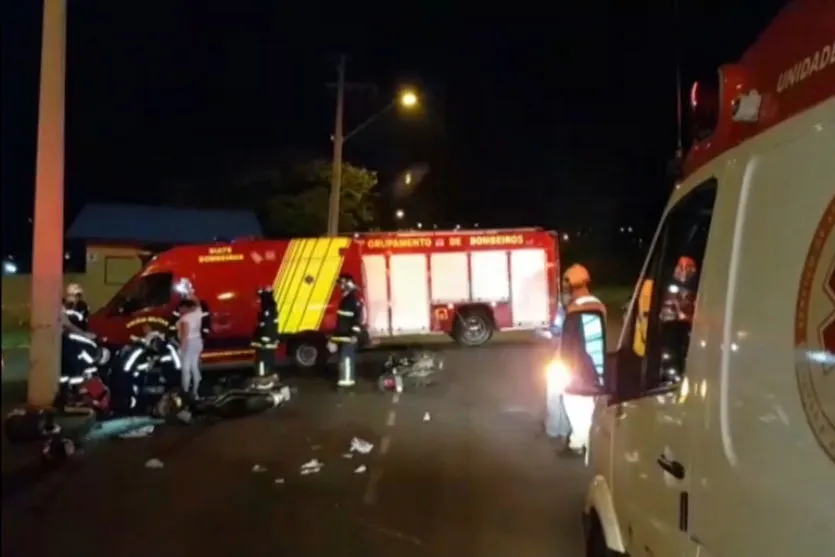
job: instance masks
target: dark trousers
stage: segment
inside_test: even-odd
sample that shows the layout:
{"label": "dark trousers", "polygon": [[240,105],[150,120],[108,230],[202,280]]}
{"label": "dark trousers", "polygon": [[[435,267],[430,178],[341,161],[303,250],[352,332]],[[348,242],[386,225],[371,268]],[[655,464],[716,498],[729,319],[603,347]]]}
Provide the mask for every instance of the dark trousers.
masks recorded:
{"label": "dark trousers", "polygon": [[263,376],[269,376],[274,374],[276,366],[275,359],[275,348],[260,347],[255,349],[255,355],[256,375]]}

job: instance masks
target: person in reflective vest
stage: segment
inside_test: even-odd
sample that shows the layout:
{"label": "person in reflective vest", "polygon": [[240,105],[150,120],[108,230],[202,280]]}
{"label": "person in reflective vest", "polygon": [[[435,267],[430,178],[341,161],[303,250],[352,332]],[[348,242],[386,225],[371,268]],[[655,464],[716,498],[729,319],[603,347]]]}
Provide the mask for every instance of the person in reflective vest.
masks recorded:
{"label": "person in reflective vest", "polygon": [[259,306],[259,312],[251,346],[255,349],[255,355],[256,377],[264,379],[268,378],[277,379],[275,355],[279,343],[278,328],[278,309],[272,288],[267,287],[258,290]]}
{"label": "person in reflective vest", "polygon": [[[546,416],[545,431],[547,436],[557,442],[560,448],[570,450],[582,450],[587,444],[588,432],[585,424],[590,423],[595,401],[590,397],[583,397],[567,394],[549,384],[546,395]],[[581,265],[574,264],[564,272],[562,283],[562,300],[551,329],[557,343],[561,343],[564,335],[563,326],[566,316],[572,313],[591,310],[600,312],[604,317],[603,326],[605,326],[606,309],[604,304],[590,292],[591,277],[587,269]],[[570,337],[583,339],[585,351],[591,358],[596,371],[602,379],[605,351],[602,332],[572,331]],[[583,432],[572,427],[572,421],[582,425]],[[599,324],[590,326],[599,327]]]}
{"label": "person in reflective vest", "polygon": [[342,296],[337,312],[337,323],[335,332],[331,339],[331,350],[339,349],[339,372],[338,387],[351,387],[355,385],[356,371],[356,352],[358,343],[362,333],[363,311],[363,302],[359,294],[357,285],[351,275],[341,275],[338,281]]}

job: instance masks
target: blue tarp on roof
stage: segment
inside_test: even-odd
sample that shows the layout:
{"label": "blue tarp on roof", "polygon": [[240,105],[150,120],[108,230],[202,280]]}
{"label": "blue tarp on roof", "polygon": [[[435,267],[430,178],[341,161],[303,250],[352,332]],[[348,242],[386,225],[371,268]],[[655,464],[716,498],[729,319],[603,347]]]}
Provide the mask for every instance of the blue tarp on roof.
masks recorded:
{"label": "blue tarp on roof", "polygon": [[194,244],[211,242],[219,239],[228,240],[243,237],[262,237],[262,231],[257,218],[253,212],[241,210],[206,210],[122,204],[89,204],[84,207],[66,233],[67,239],[156,244]]}

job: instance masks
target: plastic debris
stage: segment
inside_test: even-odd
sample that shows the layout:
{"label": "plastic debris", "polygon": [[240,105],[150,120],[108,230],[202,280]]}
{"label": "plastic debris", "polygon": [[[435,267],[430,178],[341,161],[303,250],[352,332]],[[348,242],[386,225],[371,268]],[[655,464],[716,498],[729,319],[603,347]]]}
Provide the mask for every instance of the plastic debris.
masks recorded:
{"label": "plastic debris", "polygon": [[319,460],[314,458],[307,462],[301,465],[300,470],[301,475],[306,475],[310,474],[317,473],[322,470],[323,464]]}
{"label": "plastic debris", "polygon": [[351,440],[350,449],[351,452],[357,452],[361,454],[368,454],[373,450],[374,446],[373,444],[365,440],[355,437]]}
{"label": "plastic debris", "polygon": [[343,458],[348,459],[352,459],[354,455],[354,453],[349,452],[347,453],[343,453],[342,456]]}
{"label": "plastic debris", "polygon": [[365,465],[359,465],[354,471],[355,474],[361,474],[365,472],[366,472],[367,468]]}
{"label": "plastic debris", "polygon": [[284,484],[285,482],[284,478],[276,478],[274,481],[275,484]]}
{"label": "plastic debris", "polygon": [[193,417],[190,411],[185,408],[176,414],[177,419],[181,422],[185,424],[191,424]]}
{"label": "plastic debris", "polygon": [[119,438],[124,439],[138,438],[142,438],[150,435],[155,430],[155,426],[150,424],[135,429],[129,430],[119,435]]}
{"label": "plastic debris", "polygon": [[145,467],[151,469],[160,469],[164,468],[164,463],[160,460],[156,458],[152,458],[145,462]]}
{"label": "plastic debris", "polygon": [[427,412],[424,413],[423,420],[425,422],[427,422],[431,420],[431,417],[429,413]]}
{"label": "plastic debris", "polygon": [[252,468],[252,472],[255,473],[262,473],[266,471],[266,467],[263,466],[259,464],[255,464]]}

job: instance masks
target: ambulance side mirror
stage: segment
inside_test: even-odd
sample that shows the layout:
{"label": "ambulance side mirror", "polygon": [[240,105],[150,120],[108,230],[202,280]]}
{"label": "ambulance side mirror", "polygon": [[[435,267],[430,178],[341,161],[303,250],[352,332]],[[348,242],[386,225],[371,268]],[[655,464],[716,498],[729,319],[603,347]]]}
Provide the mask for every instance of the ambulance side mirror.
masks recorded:
{"label": "ambulance side mirror", "polygon": [[604,314],[599,311],[581,311],[568,313],[563,324],[560,346],[560,358],[571,376],[564,391],[568,394],[593,397],[607,394],[605,382],[606,348],[606,322]]}

